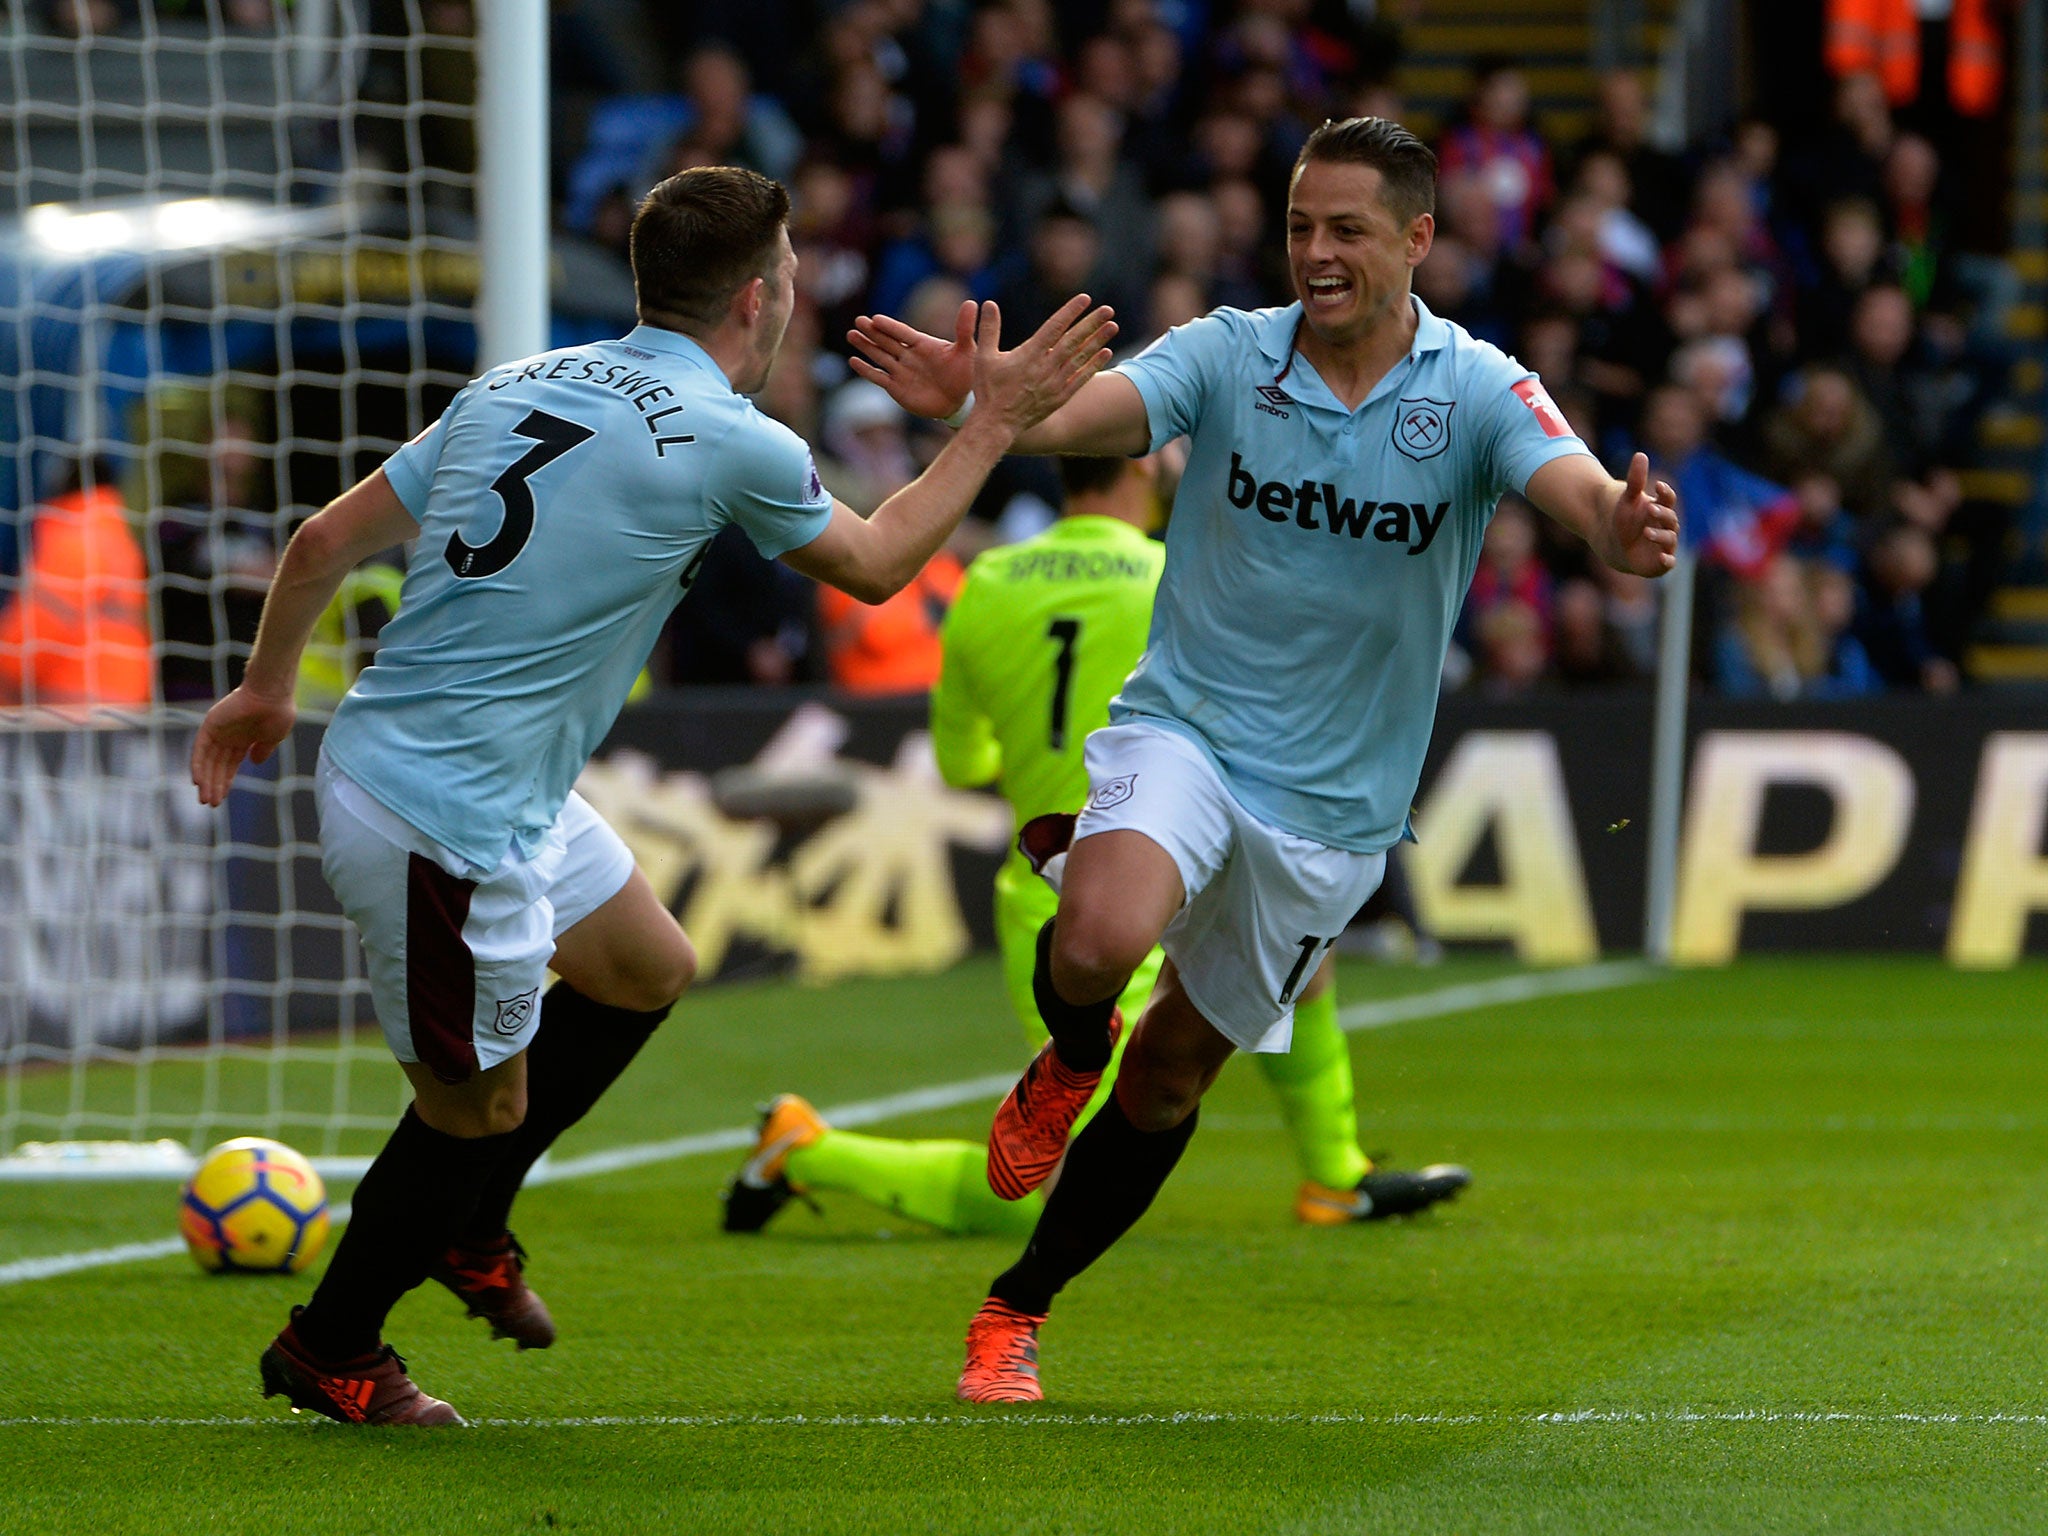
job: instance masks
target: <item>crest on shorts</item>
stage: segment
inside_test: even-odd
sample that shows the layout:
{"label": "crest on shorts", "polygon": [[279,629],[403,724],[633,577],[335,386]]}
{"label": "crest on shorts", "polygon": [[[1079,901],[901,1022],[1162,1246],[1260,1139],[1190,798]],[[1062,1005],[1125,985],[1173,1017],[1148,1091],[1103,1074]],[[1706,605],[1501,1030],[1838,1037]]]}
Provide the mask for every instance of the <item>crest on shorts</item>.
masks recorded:
{"label": "crest on shorts", "polygon": [[1122,804],[1132,796],[1136,773],[1104,781],[1094,790],[1088,803],[1088,809],[1106,811]]}
{"label": "crest on shorts", "polygon": [[1449,422],[1456,403],[1416,397],[1398,399],[1392,435],[1394,446],[1413,460],[1424,461],[1442,454],[1448,445]]}
{"label": "crest on shorts", "polygon": [[513,998],[496,1000],[492,1028],[503,1036],[516,1037],[526,1028],[531,1019],[538,995],[538,987]]}

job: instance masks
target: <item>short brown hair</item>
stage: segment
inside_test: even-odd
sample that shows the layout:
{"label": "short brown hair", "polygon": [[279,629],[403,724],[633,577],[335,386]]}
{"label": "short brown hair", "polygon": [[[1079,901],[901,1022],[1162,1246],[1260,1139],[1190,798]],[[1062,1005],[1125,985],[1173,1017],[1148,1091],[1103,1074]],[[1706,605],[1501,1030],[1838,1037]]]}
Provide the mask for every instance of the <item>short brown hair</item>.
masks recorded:
{"label": "short brown hair", "polygon": [[1104,492],[1114,488],[1124,475],[1131,461],[1123,457],[1068,456],[1060,456],[1057,462],[1063,489],[1067,497]]}
{"label": "short brown hair", "polygon": [[1435,210],[1437,158],[1427,145],[1400,124],[1379,117],[1356,117],[1338,121],[1326,120],[1311,133],[1301,149],[1290,178],[1290,184],[1311,161],[1360,164],[1378,170],[1382,178],[1382,199],[1405,222]]}
{"label": "short brown hair", "polygon": [[630,233],[630,255],[640,316],[649,323],[714,327],[723,320],[734,294],[751,279],[767,274],[777,236],[791,212],[788,194],[779,183],[745,168],[718,166],[685,170],[656,185],[639,204]]}

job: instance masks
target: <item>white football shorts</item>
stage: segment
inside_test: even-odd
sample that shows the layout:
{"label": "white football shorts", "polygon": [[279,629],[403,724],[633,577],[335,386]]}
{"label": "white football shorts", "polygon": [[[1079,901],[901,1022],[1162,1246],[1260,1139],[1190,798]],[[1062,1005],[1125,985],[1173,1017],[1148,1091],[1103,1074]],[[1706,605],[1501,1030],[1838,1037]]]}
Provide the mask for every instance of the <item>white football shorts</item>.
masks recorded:
{"label": "white football shorts", "polygon": [[323,872],[346,914],[361,933],[374,1005],[389,1046],[400,1061],[424,1063],[442,1082],[459,1083],[527,1048],[540,1020],[540,990],[558,937],[624,888],[633,870],[632,856],[615,831],[573,791],[535,856],[528,860],[514,846],[488,875],[417,831],[330,763],[323,752],[315,778]]}
{"label": "white football shorts", "polygon": [[1291,1042],[1294,1000],[1327,949],[1380,884],[1387,855],[1343,850],[1280,830],[1256,818],[1232,796],[1209,757],[1186,737],[1143,721],[1127,721],[1096,730],[1087,740],[1084,757],[1092,792],[1075,825],[1074,841],[1111,830],[1139,831],[1169,852],[1179,870],[1187,896],[1161,941],[1196,1009],[1239,1048],[1250,1052],[1285,1053]]}

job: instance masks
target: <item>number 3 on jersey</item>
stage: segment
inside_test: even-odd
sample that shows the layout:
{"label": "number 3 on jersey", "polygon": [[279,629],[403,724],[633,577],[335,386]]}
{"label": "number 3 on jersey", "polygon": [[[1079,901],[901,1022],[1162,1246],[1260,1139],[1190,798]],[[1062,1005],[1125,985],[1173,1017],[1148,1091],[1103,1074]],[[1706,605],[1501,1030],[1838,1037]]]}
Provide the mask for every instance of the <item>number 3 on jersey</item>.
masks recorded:
{"label": "number 3 on jersey", "polygon": [[532,440],[536,444],[495,479],[491,487],[504,505],[504,516],[498,533],[481,547],[468,545],[458,530],[450,536],[444,553],[448,564],[458,578],[481,579],[503,571],[516,557],[532,535],[536,507],[528,480],[533,474],[596,435],[593,429],[540,410],[533,410],[513,430],[517,435]]}

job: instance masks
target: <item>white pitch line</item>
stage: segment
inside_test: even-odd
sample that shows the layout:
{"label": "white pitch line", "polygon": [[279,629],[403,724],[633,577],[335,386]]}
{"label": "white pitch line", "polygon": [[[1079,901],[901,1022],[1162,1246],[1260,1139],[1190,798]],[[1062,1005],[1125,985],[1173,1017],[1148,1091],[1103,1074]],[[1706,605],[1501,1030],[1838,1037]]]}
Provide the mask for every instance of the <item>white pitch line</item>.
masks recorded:
{"label": "white pitch line", "polygon": [[[0,1286],[54,1277],[89,1269],[173,1256],[186,1250],[183,1238],[174,1237],[67,1254],[22,1259],[0,1266]],[[329,1207],[330,1224],[337,1227],[346,1223],[353,1211],[349,1203]]]}
{"label": "white pitch line", "polygon": [[96,1250],[22,1259],[0,1266],[0,1286],[58,1276],[86,1269],[148,1260],[175,1255],[185,1249],[182,1238],[173,1237],[153,1241],[132,1243]]}
{"label": "white pitch line", "polygon": [[1640,983],[1659,974],[1655,967],[1636,961],[1618,961],[1554,971],[1515,974],[1488,981],[1455,985],[1377,1002],[1358,1003],[1339,1011],[1339,1024],[1348,1032],[1357,1032],[1425,1018],[1430,1018],[1541,998],[1595,992]]}
{"label": "white pitch line", "polygon": [[[484,1417],[468,1421],[473,1428],[540,1429],[668,1428],[691,1429],[760,1428],[862,1428],[937,1427],[1027,1429],[1038,1426],[1133,1428],[1212,1424],[1293,1427],[1548,1428],[1654,1426],[1731,1426],[1830,1425],[1922,1427],[2048,1427],[2048,1414],[2015,1412],[1869,1411],[1789,1409],[1598,1409],[1462,1413],[1273,1413],[1197,1410],[1116,1415],[1061,1413],[1019,1407],[985,1413],[885,1414],[694,1414],[545,1417]],[[283,1414],[193,1417],[21,1416],[0,1418],[0,1428],[281,1428],[325,1422],[317,1417]]]}
{"label": "white pitch line", "polygon": [[[1613,962],[1557,971],[1516,974],[1484,982],[1459,984],[1387,1000],[1356,1004],[1339,1012],[1340,1026],[1351,1032],[1542,998],[1606,990],[1647,980],[1658,972],[1640,962]],[[755,1143],[754,1127],[738,1127],[609,1149],[564,1159],[543,1159],[527,1179],[532,1185],[575,1179],[708,1154],[740,1150]],[[829,1107],[820,1112],[829,1123],[850,1128],[1001,1096],[1015,1082],[1015,1073],[999,1073]],[[173,1256],[183,1249],[182,1239],[170,1238],[93,1250],[17,1260],[0,1265],[0,1287],[98,1268]],[[347,1218],[345,1205],[331,1214],[337,1226]]]}

